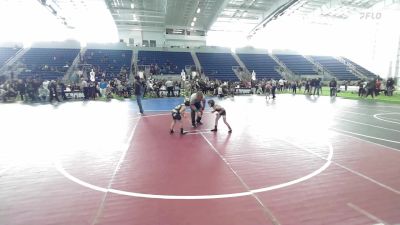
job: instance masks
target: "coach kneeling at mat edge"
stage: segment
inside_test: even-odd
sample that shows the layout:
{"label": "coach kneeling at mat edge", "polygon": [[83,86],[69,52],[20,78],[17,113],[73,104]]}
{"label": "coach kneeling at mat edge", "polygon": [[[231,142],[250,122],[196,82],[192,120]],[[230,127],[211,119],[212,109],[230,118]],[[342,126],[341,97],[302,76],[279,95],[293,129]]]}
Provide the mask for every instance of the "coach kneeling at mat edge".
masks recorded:
{"label": "coach kneeling at mat edge", "polygon": [[[197,126],[195,125],[202,125],[201,120],[205,106],[205,99],[203,93],[200,91],[198,91],[198,92],[191,95],[190,100],[191,116],[192,122],[192,126],[195,127]],[[197,112],[197,120],[195,117]]]}

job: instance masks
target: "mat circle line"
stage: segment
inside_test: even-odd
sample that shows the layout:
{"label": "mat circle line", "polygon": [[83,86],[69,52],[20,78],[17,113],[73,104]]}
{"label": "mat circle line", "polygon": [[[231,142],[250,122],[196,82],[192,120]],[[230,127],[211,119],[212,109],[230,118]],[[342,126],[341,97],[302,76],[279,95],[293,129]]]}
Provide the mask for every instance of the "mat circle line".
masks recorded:
{"label": "mat circle line", "polygon": [[[329,167],[332,161],[333,155],[333,148],[331,143],[327,141],[327,145],[329,149],[329,153],[325,163],[318,169],[302,177],[284,183],[251,190],[243,192],[232,193],[224,194],[202,195],[172,195],[152,194],[133,192],[126,191],[109,188],[110,189],[94,185],[75,177],[66,171],[63,167],[59,160],[54,160],[54,165],[58,172],[59,172],[69,180],[87,188],[97,191],[106,193],[110,193],[127,196],[134,197],[154,199],[184,200],[197,200],[218,199],[231,198],[247,196],[252,195],[258,193],[270,191],[290,186],[307,180],[319,174]],[[166,115],[164,114],[160,114],[159,116]],[[157,115],[151,115],[152,117]]]}
{"label": "mat circle line", "polygon": [[385,122],[399,124],[400,126],[400,122],[396,122],[391,120],[381,118],[381,117],[378,116],[383,115],[400,115],[400,113],[377,113],[379,114],[374,114],[373,116],[374,118]]}

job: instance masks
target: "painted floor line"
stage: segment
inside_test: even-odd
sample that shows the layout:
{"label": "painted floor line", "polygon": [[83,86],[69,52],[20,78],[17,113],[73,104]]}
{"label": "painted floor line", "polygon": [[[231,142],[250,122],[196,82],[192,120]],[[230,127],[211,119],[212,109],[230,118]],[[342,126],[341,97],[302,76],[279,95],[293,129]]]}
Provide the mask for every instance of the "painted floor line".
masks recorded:
{"label": "painted floor line", "polygon": [[372,115],[361,113],[355,112],[344,110],[339,110],[339,112],[342,112],[354,114],[366,116],[372,116]]}
{"label": "painted floor line", "polygon": [[[108,192],[116,194],[134,197],[148,198],[155,199],[163,199],[186,200],[194,200],[213,199],[232,198],[252,195],[258,193],[274,190],[287,187],[298,183],[303,182],[319,174],[328,168],[331,163],[330,159],[322,166],[318,169],[309,174],[291,181],[284,183],[279,184],[257,189],[252,190],[245,192],[223,194],[205,195],[171,195],[151,194],[132,192],[101,187],[94,185],[79,179],[73,176],[66,171],[63,167],[59,160],[54,159],[54,165],[57,170],[68,179],[73,182],[80,185],[96,191],[104,192]],[[327,142],[327,146],[329,147],[329,153],[330,157],[334,156],[333,155],[333,148],[331,143]]]}
{"label": "painted floor line", "polygon": [[343,169],[348,171],[349,172],[361,177],[377,185],[394,193],[398,195],[400,195],[400,191],[395,189],[376,180],[361,173],[351,169],[347,167],[336,162],[333,162],[335,165]]}
{"label": "painted floor line", "polygon": [[382,147],[392,150],[396,151],[400,151],[400,149],[397,149],[392,147],[377,143],[357,137],[344,133],[339,132],[341,131],[334,131],[333,128],[331,130],[336,133],[342,135],[346,136],[362,141]]}
{"label": "painted floor line", "polygon": [[387,224],[387,223],[363,209],[358,206],[355,205],[351,203],[347,203],[347,206],[351,208],[359,213],[364,215],[374,221],[381,224]]}
{"label": "painted floor line", "polygon": [[[356,106],[347,106],[345,107],[355,108],[359,108],[357,109],[362,108],[367,109],[380,110],[380,111],[385,113],[388,112],[394,112],[392,111],[382,110],[383,107],[383,109],[386,108],[390,108],[388,107],[377,106],[363,105],[360,105]],[[400,108],[395,107],[394,109],[400,109]],[[394,107],[389,107],[392,108]],[[379,109],[380,108],[382,109]]]}
{"label": "painted floor line", "polygon": [[[398,141],[390,140],[382,138],[380,138],[372,136],[362,134],[354,132],[346,131],[341,129],[335,128],[331,128],[333,127],[329,128],[340,132],[342,132],[352,134],[359,136],[365,137],[373,139],[385,141],[393,143],[400,144],[400,142]],[[399,151],[400,151],[400,150],[396,150]]]}
{"label": "painted floor line", "polygon": [[[112,185],[116,175],[122,164],[126,156],[126,155],[130,148],[130,144],[132,140],[137,127],[139,123],[141,118],[139,118],[139,119],[132,130],[130,136],[126,149],[122,154],[115,168],[108,185],[106,189],[110,189]],[[97,223],[98,221],[98,219],[103,211],[104,206],[107,195],[108,192],[105,192],[105,193],[100,204],[95,217],[92,223],[93,225]]]}
{"label": "painted floor line", "polygon": [[377,119],[385,122],[399,124],[400,126],[400,122],[396,122],[391,120],[384,119],[378,116],[383,115],[391,115],[395,114],[396,115],[400,115],[400,113],[377,113],[379,114],[374,114],[373,117]]}
{"label": "painted floor line", "polygon": [[374,125],[365,123],[359,122],[353,120],[343,119],[345,118],[336,117],[336,119],[349,122],[359,124],[373,127],[383,129],[392,131],[396,132],[400,132],[400,130],[393,129],[379,126]]}
{"label": "painted floor line", "polygon": [[[247,192],[251,192],[251,190],[250,188],[239,175],[233,168],[231,165],[225,158],[212,144],[204,135],[205,134],[201,134],[201,135],[208,144],[218,156],[227,166],[232,172],[236,177],[242,185],[247,191]],[[276,217],[268,207],[263,204],[263,203],[255,193],[252,193],[251,195],[256,201],[263,209],[263,210],[267,215],[268,219],[270,219],[274,225],[280,225],[280,223]]]}
{"label": "painted floor line", "polygon": [[[334,161],[332,161],[332,163],[348,171],[372,182],[393,192],[400,195],[400,191],[397,190],[393,188],[371,178],[359,172],[358,172],[346,167],[347,166],[341,165],[341,164]],[[302,146],[295,143],[291,143],[294,145],[317,156],[318,157],[326,160],[328,160],[310,150],[308,150],[303,147]],[[328,156],[328,158],[332,159],[333,156]]]}
{"label": "painted floor line", "polygon": [[388,120],[400,122],[400,119],[391,118],[387,117],[384,117],[380,116],[380,118]]}

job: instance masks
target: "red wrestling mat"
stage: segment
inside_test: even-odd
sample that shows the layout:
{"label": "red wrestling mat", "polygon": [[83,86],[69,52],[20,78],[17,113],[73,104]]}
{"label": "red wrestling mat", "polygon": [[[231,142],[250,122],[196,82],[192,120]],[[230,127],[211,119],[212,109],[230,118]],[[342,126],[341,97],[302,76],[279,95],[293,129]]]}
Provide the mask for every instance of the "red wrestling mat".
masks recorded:
{"label": "red wrestling mat", "polygon": [[209,225],[326,224],[394,224],[400,222],[400,154],[396,150],[326,130],[319,138],[312,138],[301,134],[294,136],[283,131],[270,132],[262,128],[266,125],[237,120],[232,123],[233,133],[229,134],[221,119],[218,134],[207,131],[213,127],[214,116],[205,113],[204,125],[195,129],[190,128],[187,135],[169,134],[170,114],[161,115],[150,115],[133,120],[131,138],[127,145],[109,144],[83,147],[75,151],[65,151],[54,158],[55,171],[52,163],[39,167],[20,166],[15,170],[0,167],[0,195],[0,224],[59,224],[178,225]]}

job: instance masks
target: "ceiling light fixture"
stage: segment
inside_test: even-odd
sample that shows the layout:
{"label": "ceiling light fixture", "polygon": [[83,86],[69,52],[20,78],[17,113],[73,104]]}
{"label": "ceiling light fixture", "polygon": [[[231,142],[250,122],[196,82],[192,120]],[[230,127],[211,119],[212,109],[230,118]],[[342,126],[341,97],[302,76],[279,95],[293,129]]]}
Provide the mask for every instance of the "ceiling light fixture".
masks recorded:
{"label": "ceiling light fixture", "polygon": [[201,9],[199,7],[196,12],[199,13],[200,13]]}
{"label": "ceiling light fixture", "polygon": [[191,24],[192,28],[193,27],[195,23],[193,21]]}
{"label": "ceiling light fixture", "polygon": [[196,16],[195,18],[194,16],[193,21],[196,22],[197,20]]}
{"label": "ceiling light fixture", "polygon": [[135,4],[131,3],[131,8],[134,9],[134,5]]}

